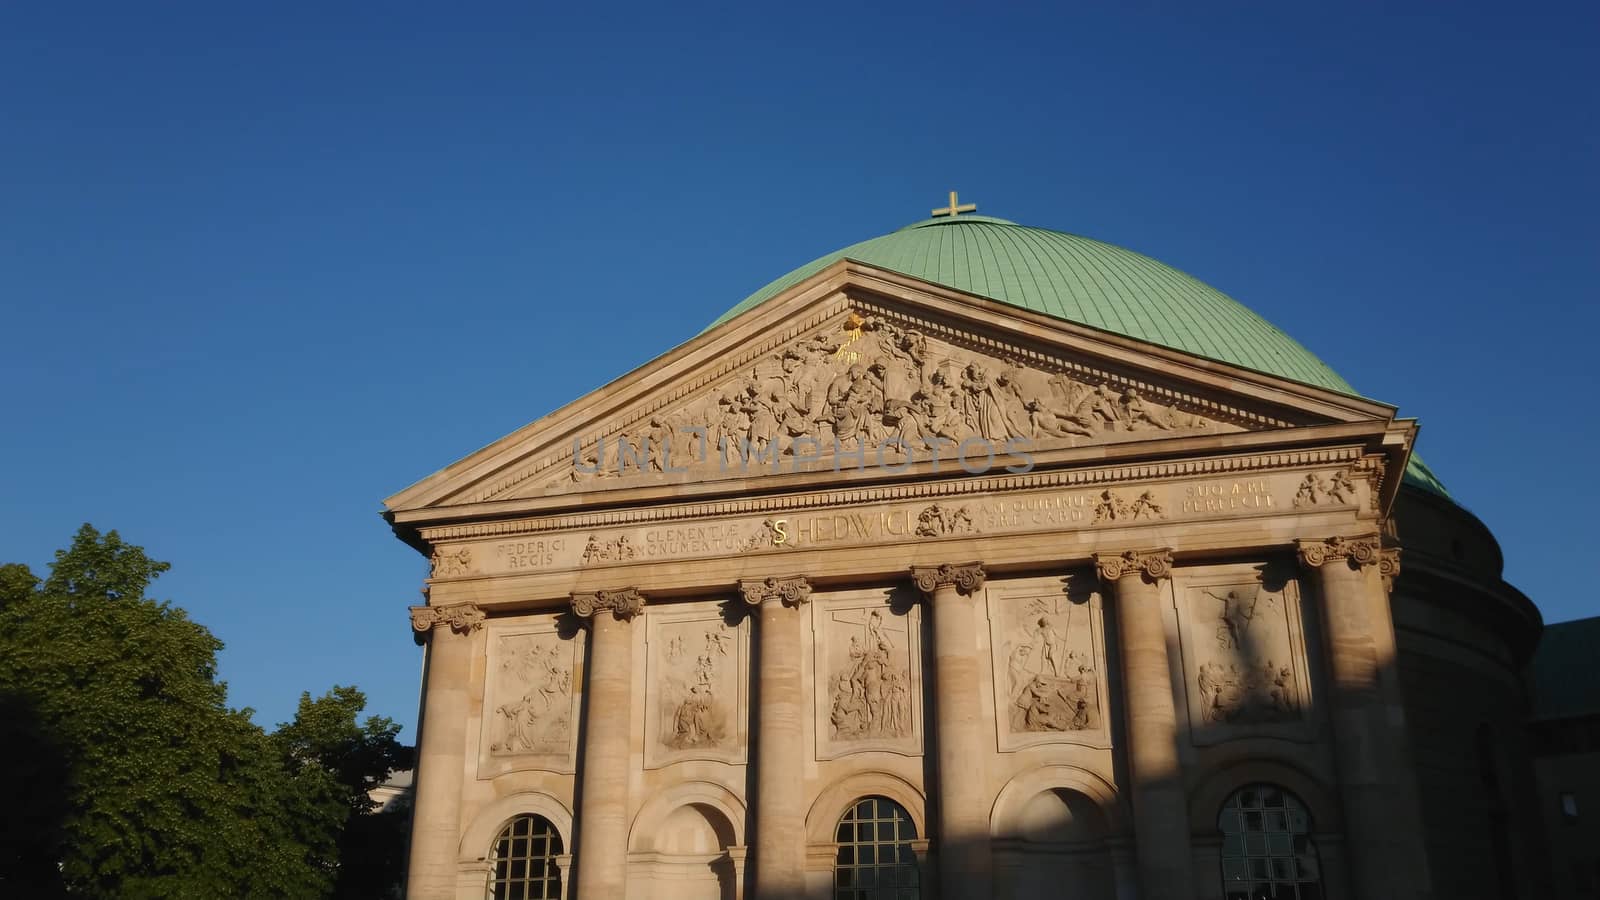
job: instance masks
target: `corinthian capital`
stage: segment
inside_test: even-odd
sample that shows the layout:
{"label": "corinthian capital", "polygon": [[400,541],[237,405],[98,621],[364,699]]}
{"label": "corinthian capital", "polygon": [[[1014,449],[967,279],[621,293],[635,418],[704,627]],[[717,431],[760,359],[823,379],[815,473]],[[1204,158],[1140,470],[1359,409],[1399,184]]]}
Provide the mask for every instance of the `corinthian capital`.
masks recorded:
{"label": "corinthian capital", "polygon": [[437,626],[444,626],[459,634],[466,635],[471,634],[481,626],[486,616],[482,609],[475,604],[467,602],[437,606],[414,606],[409,608],[412,627],[419,640]]}
{"label": "corinthian capital", "polygon": [[1401,571],[1400,548],[1382,548],[1379,553],[1378,567],[1386,591],[1392,592],[1395,580]]}
{"label": "corinthian capital", "polygon": [[911,566],[912,578],[917,588],[925,594],[931,594],[940,587],[954,586],[959,593],[970,596],[982,588],[986,577],[980,561],[963,564],[947,564],[936,566]]}
{"label": "corinthian capital", "polygon": [[[1376,534],[1353,538],[1337,536],[1322,540],[1298,540],[1297,544],[1300,563],[1310,568],[1318,568],[1330,562],[1344,559],[1351,568],[1357,569],[1379,563],[1380,542]],[[1395,565],[1398,572],[1398,560],[1396,556]]]}
{"label": "corinthian capital", "polygon": [[1141,576],[1152,583],[1170,576],[1172,561],[1170,548],[1140,551],[1124,551],[1118,554],[1094,554],[1098,575],[1104,581],[1113,582],[1122,577]]}
{"label": "corinthian capital", "polygon": [[618,621],[629,621],[641,612],[645,604],[645,598],[635,587],[616,590],[572,594],[572,609],[579,617],[590,618],[600,611],[609,609]]}
{"label": "corinthian capital", "polygon": [[740,589],[746,604],[757,606],[768,600],[779,600],[786,606],[797,607],[809,601],[812,588],[804,576],[795,575],[783,577],[770,577],[760,580],[740,580]]}

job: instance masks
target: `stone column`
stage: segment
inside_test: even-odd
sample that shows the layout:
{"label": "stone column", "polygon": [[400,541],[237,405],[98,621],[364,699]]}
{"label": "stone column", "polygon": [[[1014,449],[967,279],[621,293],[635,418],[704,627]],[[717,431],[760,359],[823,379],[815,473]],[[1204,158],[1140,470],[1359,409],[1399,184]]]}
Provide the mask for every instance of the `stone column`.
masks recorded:
{"label": "stone column", "polygon": [[1152,898],[1191,897],[1193,887],[1189,821],[1177,747],[1178,729],[1168,657],[1161,582],[1170,576],[1172,554],[1166,549],[1095,555],[1099,575],[1114,596],[1127,726],[1127,754],[1141,895]]}
{"label": "stone column", "polygon": [[642,610],[646,599],[634,588],[572,595],[573,612],[590,621],[590,642],[585,670],[585,705],[582,762],[580,771],[581,803],[576,820],[577,841],[575,848],[577,900],[616,900],[624,895],[627,864],[627,809],[629,777],[632,649],[631,622]]}
{"label": "stone column", "polygon": [[424,699],[420,728],[406,895],[413,900],[442,900],[455,897],[457,880],[456,861],[460,830],[461,791],[465,760],[472,649],[471,634],[481,627],[486,614],[471,602],[446,605],[410,607],[410,619],[419,641],[428,641]]}
{"label": "stone column", "polygon": [[[1400,697],[1386,698],[1381,671],[1396,661],[1380,658],[1381,653],[1393,655],[1393,643],[1380,638],[1393,627],[1383,583],[1398,573],[1398,554],[1384,554],[1377,535],[1298,542],[1300,563],[1316,577],[1331,682],[1329,698],[1348,849],[1356,896],[1418,898],[1431,896],[1425,846],[1421,839],[1421,820],[1403,720],[1390,715],[1390,700],[1398,708]],[[1389,622],[1373,621],[1378,610]]]}
{"label": "stone column", "polygon": [[992,852],[989,833],[990,800],[985,760],[992,747],[993,726],[982,718],[977,632],[971,597],[982,587],[986,578],[980,562],[912,568],[914,584],[929,598],[933,626],[935,727],[938,769],[937,865],[940,895],[949,898],[986,898],[992,894]]}
{"label": "stone column", "polygon": [[809,601],[812,588],[803,576],[794,576],[739,583],[745,602],[758,608],[758,664],[754,870],[754,897],[801,897],[804,891],[806,845],[803,779],[806,746],[803,740],[802,719],[806,712],[801,674],[802,615],[800,607]]}

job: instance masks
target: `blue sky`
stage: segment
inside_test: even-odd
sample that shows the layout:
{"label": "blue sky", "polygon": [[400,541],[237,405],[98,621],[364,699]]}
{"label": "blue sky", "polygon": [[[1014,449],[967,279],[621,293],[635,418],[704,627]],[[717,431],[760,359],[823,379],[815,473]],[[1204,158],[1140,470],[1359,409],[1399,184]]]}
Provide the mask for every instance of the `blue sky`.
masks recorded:
{"label": "blue sky", "polygon": [[355,682],[381,713],[414,722],[420,658],[404,619],[427,568],[378,518],[382,498],[689,338],[756,287],[811,258],[924,217],[953,187],[987,214],[1124,244],[1189,272],[1259,310],[1366,392],[1422,419],[1421,450],[1440,477],[1502,540],[1509,577],[1554,621],[1600,613],[1588,567],[1600,489],[1592,475],[1600,190],[1600,6],[1432,4],[1399,11],[1360,4],[1052,4],[1039,6],[921,5],[540,5],[56,4],[0,8],[0,380],[5,398],[0,459],[0,558],[43,567],[82,521],[117,530],[175,567],[155,588],[218,633],[231,699],[269,726],[290,716],[299,691]]}

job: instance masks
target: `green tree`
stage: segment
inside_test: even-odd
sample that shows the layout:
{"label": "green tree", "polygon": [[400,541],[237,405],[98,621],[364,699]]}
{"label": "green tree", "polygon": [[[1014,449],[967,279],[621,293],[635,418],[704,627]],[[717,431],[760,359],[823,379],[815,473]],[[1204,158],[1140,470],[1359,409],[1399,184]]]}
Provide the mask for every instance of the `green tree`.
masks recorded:
{"label": "green tree", "polygon": [[367,699],[356,687],[336,686],[318,699],[303,692],[293,722],[281,724],[274,735],[292,769],[303,772],[319,772],[336,783],[344,821],[338,844],[339,865],[333,897],[360,900],[398,894],[409,825],[409,808],[380,812],[369,794],[393,772],[412,767],[413,750],[397,741],[400,726],[387,717],[371,716],[359,721]]}
{"label": "green tree", "polygon": [[129,898],[316,897],[330,894],[338,873],[337,844],[348,806],[348,791],[321,766],[287,766],[283,744],[250,722],[250,711],[227,708],[225,685],[217,680],[218,640],[182,610],[144,597],[146,589],[170,565],[149,558],[141,548],[85,524],[42,581],[22,565],[0,566],[0,741],[17,794],[8,811],[0,860],[0,896],[80,896]]}

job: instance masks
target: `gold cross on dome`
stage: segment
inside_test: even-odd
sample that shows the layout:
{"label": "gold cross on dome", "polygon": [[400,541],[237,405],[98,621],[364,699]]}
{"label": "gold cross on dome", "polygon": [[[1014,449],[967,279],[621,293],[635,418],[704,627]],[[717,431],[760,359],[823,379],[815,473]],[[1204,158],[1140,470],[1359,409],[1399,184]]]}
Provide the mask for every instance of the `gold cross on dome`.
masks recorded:
{"label": "gold cross on dome", "polygon": [[950,191],[949,196],[949,207],[933,209],[931,215],[935,217],[947,215],[953,217],[964,212],[974,212],[977,208],[975,204],[958,205],[958,196],[956,191]]}

